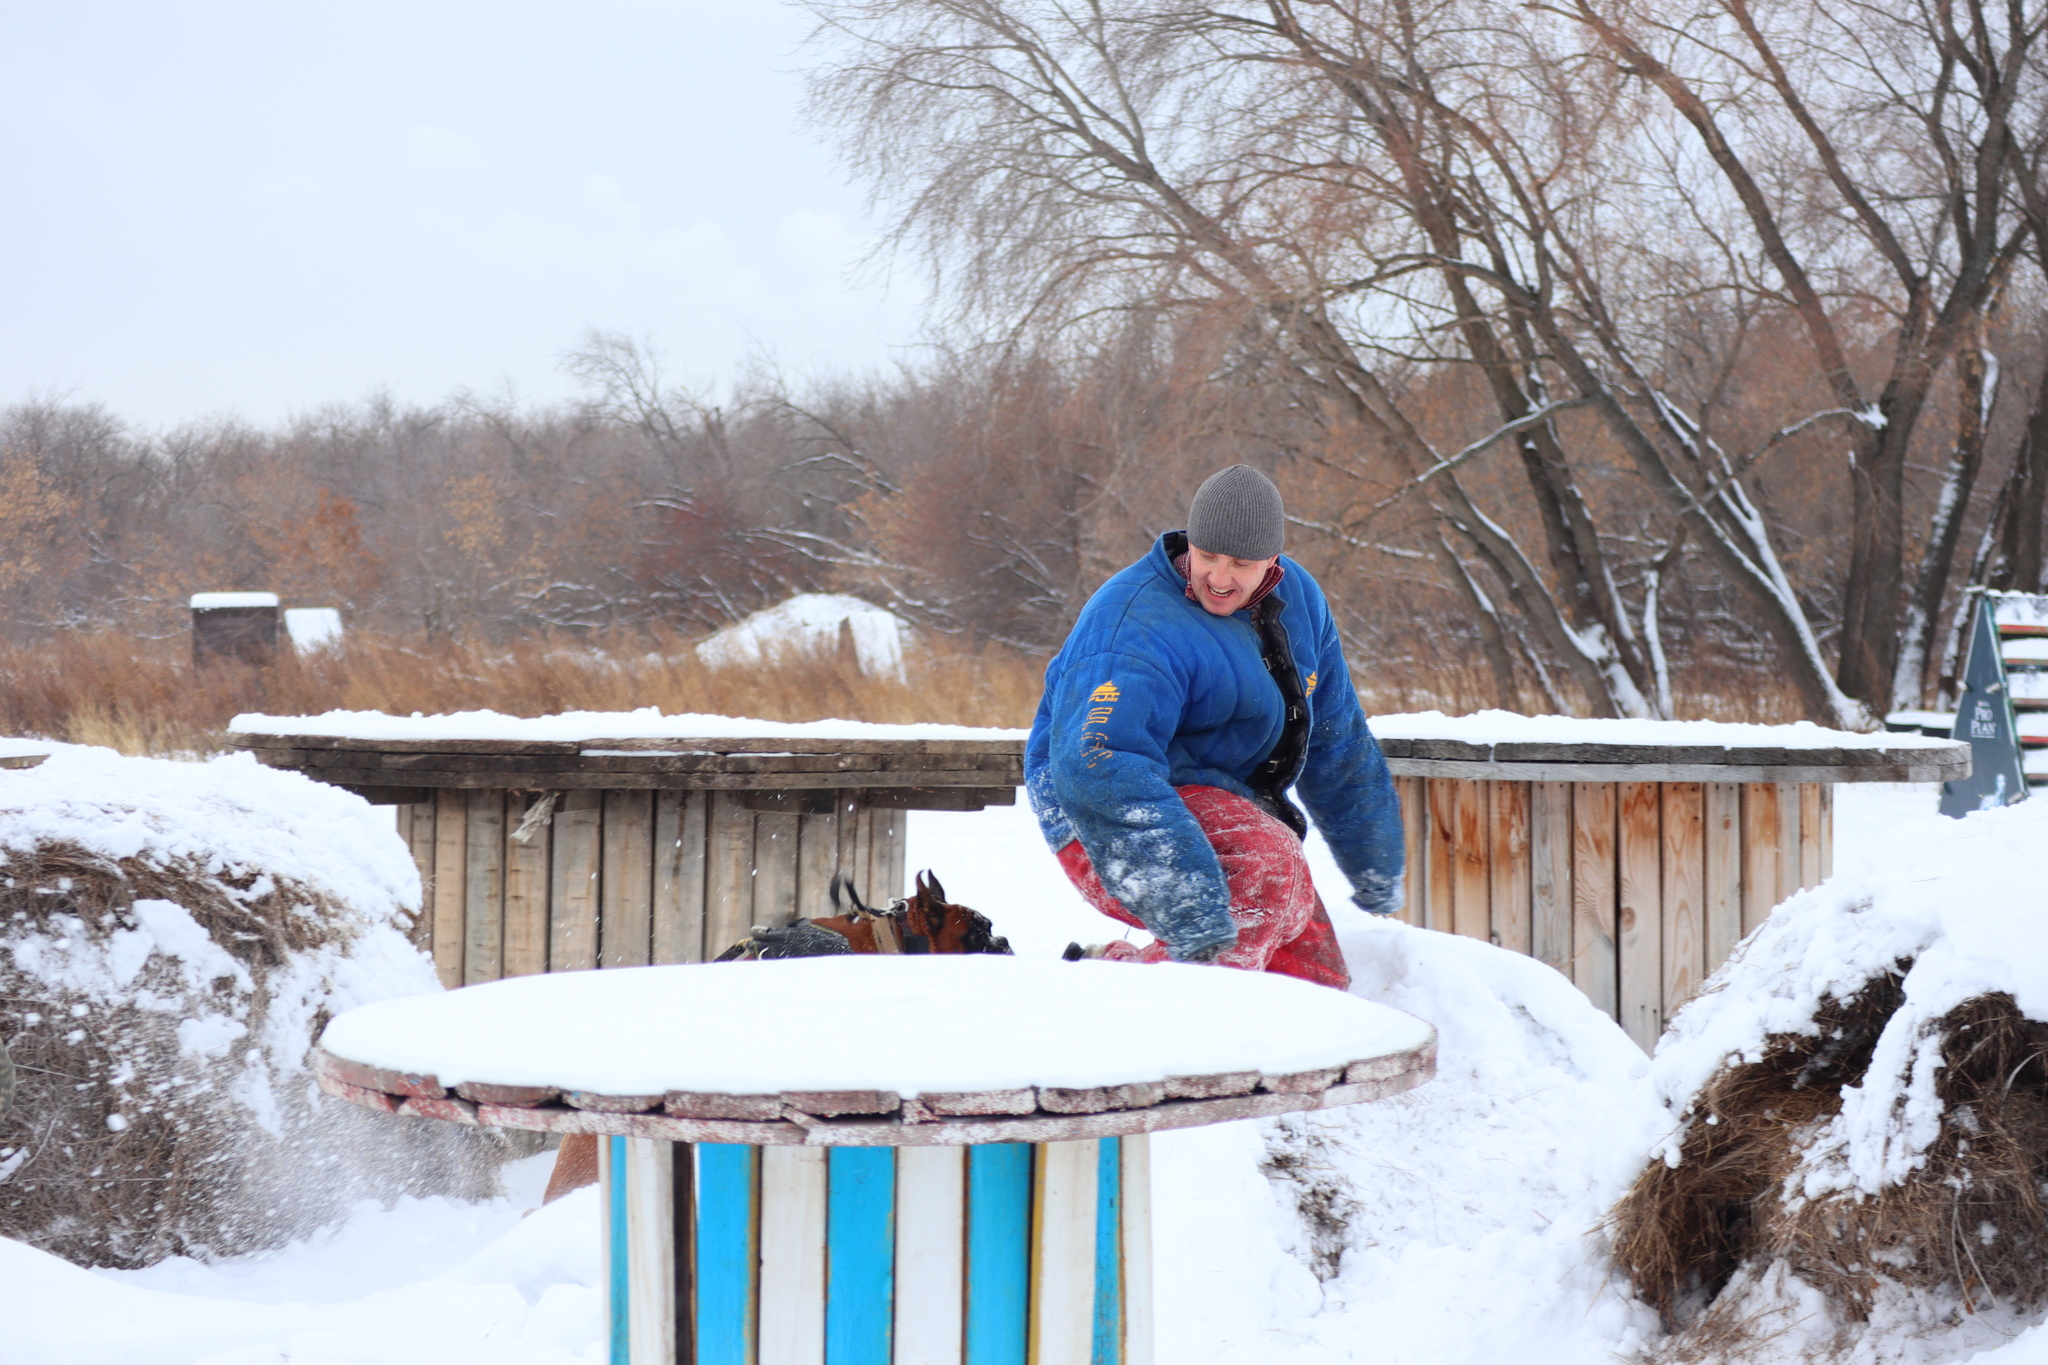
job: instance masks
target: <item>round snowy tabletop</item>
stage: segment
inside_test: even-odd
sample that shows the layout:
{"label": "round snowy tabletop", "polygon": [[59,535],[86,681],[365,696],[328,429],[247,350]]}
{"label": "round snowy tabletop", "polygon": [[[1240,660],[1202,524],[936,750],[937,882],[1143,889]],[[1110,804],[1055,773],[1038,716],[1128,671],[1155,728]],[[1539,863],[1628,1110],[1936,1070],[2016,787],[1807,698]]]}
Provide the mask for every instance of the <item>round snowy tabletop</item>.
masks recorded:
{"label": "round snowy tabletop", "polygon": [[1383,1005],[1282,976],[1211,967],[979,956],[858,956],[548,973],[369,1005],[339,1016],[326,1029],[314,1058],[321,1086],[336,1096],[390,1112],[515,1128],[750,1144],[927,1145],[1049,1141],[1128,1134],[1363,1102],[1413,1088],[1434,1075],[1435,1029]]}

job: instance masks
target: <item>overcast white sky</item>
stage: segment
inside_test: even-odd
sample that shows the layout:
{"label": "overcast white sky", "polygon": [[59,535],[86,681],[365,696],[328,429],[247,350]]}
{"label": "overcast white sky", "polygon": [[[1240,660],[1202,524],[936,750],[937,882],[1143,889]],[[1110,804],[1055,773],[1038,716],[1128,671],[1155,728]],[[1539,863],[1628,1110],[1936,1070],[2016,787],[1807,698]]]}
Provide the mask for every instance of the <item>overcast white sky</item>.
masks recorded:
{"label": "overcast white sky", "polygon": [[913,274],[856,286],[850,273],[875,226],[825,143],[795,128],[805,18],[777,0],[491,0],[95,3],[91,0],[0,0],[0,404],[41,390],[99,402],[147,427],[232,411],[259,423],[387,387],[403,402],[434,402],[459,387],[545,399],[571,393],[558,358],[589,326],[652,337],[679,378],[715,384],[763,349],[793,372],[881,367],[914,341],[923,285]]}

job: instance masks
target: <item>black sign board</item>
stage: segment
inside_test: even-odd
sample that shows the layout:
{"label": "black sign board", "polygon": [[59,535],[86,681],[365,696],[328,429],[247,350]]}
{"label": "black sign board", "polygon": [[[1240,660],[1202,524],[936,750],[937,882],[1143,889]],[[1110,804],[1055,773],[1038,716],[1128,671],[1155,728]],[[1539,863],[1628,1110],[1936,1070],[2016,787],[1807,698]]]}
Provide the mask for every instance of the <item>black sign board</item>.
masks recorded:
{"label": "black sign board", "polygon": [[2014,711],[2006,679],[1990,602],[1980,597],[1974,609],[1975,616],[1964,676],[1964,692],[1959,702],[1952,737],[1972,745],[1972,771],[1970,777],[1943,783],[1940,813],[1959,818],[1978,810],[1993,809],[2027,799],[2029,793],[2024,773]]}

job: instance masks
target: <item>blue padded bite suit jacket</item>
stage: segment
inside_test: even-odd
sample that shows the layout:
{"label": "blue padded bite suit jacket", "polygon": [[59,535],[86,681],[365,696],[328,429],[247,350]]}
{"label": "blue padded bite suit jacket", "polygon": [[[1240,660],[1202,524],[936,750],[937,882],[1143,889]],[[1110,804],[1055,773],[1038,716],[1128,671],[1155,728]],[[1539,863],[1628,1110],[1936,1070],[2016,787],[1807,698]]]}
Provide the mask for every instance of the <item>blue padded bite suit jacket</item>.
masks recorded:
{"label": "blue padded bite suit jacket", "polygon": [[[1286,718],[1282,690],[1263,660],[1260,638],[1247,610],[1216,618],[1186,594],[1187,582],[1173,562],[1186,537],[1167,532],[1144,558],[1113,576],[1092,596],[1047,672],[1043,698],[1032,727],[1025,760],[1026,788],[1045,837],[1055,852],[1078,837],[1105,887],[1177,956],[1235,941],[1224,874],[1207,840],[1174,788],[1192,784],[1213,786],[1254,799],[1253,775],[1281,738]],[[1400,906],[1404,849],[1400,809],[1390,776],[1355,695],[1326,599],[1306,569],[1282,556],[1285,577],[1272,597],[1309,709],[1306,752],[1294,788],[1354,888],[1353,902],[1371,913],[1390,913]]]}

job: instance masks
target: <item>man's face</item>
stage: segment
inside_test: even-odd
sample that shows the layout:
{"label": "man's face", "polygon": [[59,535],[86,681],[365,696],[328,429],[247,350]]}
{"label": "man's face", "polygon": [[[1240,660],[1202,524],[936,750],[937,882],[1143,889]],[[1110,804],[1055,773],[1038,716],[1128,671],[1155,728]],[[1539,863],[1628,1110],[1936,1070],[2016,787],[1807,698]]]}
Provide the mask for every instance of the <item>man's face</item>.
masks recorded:
{"label": "man's face", "polygon": [[1190,581],[1197,599],[1210,614],[1226,616],[1243,607],[1276,562],[1278,557],[1250,560],[1210,553],[1190,544],[1188,565]]}

